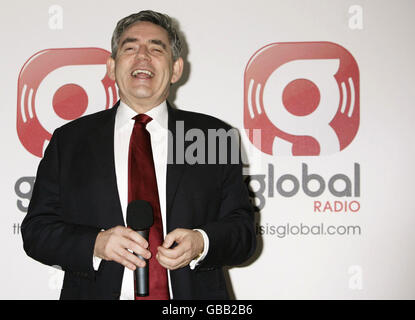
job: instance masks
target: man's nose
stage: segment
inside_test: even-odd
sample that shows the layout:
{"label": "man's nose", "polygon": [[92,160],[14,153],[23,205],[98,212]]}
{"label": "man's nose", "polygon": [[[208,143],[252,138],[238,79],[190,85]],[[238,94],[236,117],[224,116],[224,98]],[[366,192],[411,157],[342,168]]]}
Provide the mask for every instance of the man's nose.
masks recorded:
{"label": "man's nose", "polygon": [[148,48],[145,46],[139,46],[136,56],[138,60],[139,59],[150,60],[150,57]]}

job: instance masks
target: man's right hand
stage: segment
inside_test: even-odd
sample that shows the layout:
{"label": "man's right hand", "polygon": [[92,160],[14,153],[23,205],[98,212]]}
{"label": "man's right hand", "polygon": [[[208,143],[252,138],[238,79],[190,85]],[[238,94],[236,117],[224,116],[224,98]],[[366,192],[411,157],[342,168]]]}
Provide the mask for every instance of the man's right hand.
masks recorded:
{"label": "man's right hand", "polygon": [[117,226],[105,231],[101,231],[97,236],[94,248],[94,256],[95,256],[108,261],[114,261],[121,264],[131,270],[135,270],[138,267],[144,267],[146,263],[128,250],[130,250],[148,260],[152,255],[148,249],[148,242],[136,232],[129,228],[121,226]]}

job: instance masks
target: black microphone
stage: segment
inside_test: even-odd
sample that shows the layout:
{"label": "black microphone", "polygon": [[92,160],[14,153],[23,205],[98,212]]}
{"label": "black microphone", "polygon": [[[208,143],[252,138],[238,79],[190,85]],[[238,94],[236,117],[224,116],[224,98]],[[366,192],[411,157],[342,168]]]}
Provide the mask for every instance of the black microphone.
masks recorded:
{"label": "black microphone", "polygon": [[[127,226],[136,231],[143,237],[148,241],[149,231],[150,228],[153,224],[153,211],[150,203],[144,200],[134,200],[129,203],[127,209]],[[146,262],[146,266],[142,268],[141,267],[137,267],[134,272],[135,290],[135,295],[142,297],[149,295],[149,275],[148,260],[139,255],[135,253],[134,254]]]}

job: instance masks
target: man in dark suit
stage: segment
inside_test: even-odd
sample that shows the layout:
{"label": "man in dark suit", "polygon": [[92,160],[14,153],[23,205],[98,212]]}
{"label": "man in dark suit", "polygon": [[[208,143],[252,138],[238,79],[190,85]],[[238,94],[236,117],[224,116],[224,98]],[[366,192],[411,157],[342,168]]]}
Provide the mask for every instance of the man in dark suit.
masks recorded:
{"label": "man in dark suit", "polygon": [[[45,264],[59,266],[66,272],[60,299],[134,299],[133,292],[132,270],[145,265],[133,252],[168,270],[168,298],[181,299],[228,299],[222,267],[240,264],[251,256],[255,248],[255,236],[252,210],[242,176],[241,160],[234,161],[234,143],[212,149],[209,144],[191,150],[199,153],[194,162],[194,152],[183,154],[201,134],[207,138],[211,132],[229,132],[232,128],[216,118],[201,114],[173,109],[167,102],[169,87],[180,79],[184,63],[180,55],[180,40],[168,16],[152,11],[143,11],[120,20],[114,32],[112,40],[112,54],[107,63],[108,75],[116,81],[119,89],[120,101],[111,109],[83,117],[56,129],[40,163],[28,213],[22,224],[24,248],[28,255]],[[151,146],[163,227],[164,241],[159,247],[150,249],[148,241],[125,226],[125,215],[131,179],[129,175],[129,143],[136,114],[144,114],[151,118],[146,128],[151,137]]]}

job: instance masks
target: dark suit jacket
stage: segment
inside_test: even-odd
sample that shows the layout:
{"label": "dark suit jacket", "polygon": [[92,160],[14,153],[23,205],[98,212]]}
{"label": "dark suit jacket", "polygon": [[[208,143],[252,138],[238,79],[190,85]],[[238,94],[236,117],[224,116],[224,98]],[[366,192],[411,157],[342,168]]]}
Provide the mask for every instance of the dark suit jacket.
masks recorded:
{"label": "dark suit jacket", "polygon": [[[119,299],[124,267],[116,262],[102,261],[98,271],[94,271],[92,264],[93,251],[96,237],[100,230],[124,224],[117,186],[114,159],[114,127],[117,104],[113,108],[77,119],[55,130],[44,156],[40,162],[29,208],[21,227],[25,251],[31,257],[47,265],[59,265],[65,272],[60,299]],[[241,164],[186,164],[169,163],[167,169],[166,209],[168,233],[176,228],[202,228],[209,236],[209,251],[202,263],[193,271],[188,266],[171,272],[171,280],[174,299],[224,299],[228,298],[222,267],[240,264],[251,256],[255,248],[255,236],[252,211],[246,187],[243,182]],[[206,115],[173,109],[168,106],[170,136],[169,153],[176,151],[176,121],[181,121],[185,132],[192,128],[198,128],[206,134],[208,129],[231,129],[228,125],[217,119]],[[193,141],[185,141],[185,148]]]}

